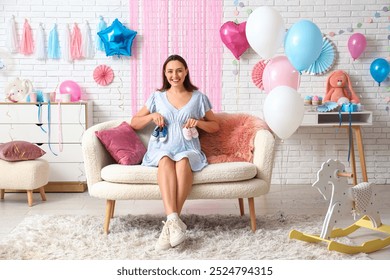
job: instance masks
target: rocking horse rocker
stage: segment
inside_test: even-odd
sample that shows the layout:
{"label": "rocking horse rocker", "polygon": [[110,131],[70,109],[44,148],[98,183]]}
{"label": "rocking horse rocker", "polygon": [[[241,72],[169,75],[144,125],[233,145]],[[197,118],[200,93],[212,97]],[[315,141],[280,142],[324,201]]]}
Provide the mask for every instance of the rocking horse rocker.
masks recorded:
{"label": "rocking horse rocker", "polygon": [[[339,161],[330,159],[323,163],[317,174],[317,181],[312,185],[316,187],[326,200],[330,199],[328,210],[326,214],[320,235],[305,234],[296,230],[292,230],[289,235],[289,239],[296,239],[313,243],[324,242],[328,242],[328,250],[350,254],[361,253],[370,253],[381,249],[390,245],[390,230],[390,226],[382,224],[379,214],[374,201],[376,195],[371,188],[371,183],[364,182],[352,187],[348,185],[348,177],[352,177],[353,174],[345,172],[344,165]],[[359,246],[347,245],[330,239],[334,238],[346,236],[360,228],[365,228],[380,232],[389,234],[385,239],[376,239],[368,241]],[[357,214],[365,215],[363,217],[351,225],[345,228],[333,228],[341,218]]]}

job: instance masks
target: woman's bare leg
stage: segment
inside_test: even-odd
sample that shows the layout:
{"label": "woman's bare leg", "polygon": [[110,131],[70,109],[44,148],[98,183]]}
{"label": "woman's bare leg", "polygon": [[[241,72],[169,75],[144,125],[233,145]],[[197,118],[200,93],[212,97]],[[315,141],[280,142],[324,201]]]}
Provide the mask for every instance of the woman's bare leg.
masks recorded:
{"label": "woman's bare leg", "polygon": [[188,158],[183,158],[183,159],[177,162],[175,166],[176,172],[177,191],[176,198],[177,213],[180,215],[182,209],[186,199],[191,191],[193,182],[193,174]]}
{"label": "woman's bare leg", "polygon": [[170,213],[178,212],[177,203],[177,182],[176,175],[175,162],[168,157],[164,157],[159,161],[158,170],[158,185],[159,185],[163,201],[166,215],[172,214]]}

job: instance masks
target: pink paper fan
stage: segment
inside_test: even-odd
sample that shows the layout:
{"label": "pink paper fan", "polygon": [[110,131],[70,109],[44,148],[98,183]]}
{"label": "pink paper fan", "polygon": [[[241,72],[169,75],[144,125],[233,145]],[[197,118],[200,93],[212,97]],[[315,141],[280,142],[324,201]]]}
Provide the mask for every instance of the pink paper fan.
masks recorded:
{"label": "pink paper fan", "polygon": [[94,79],[99,85],[106,86],[112,82],[114,77],[114,75],[113,71],[109,66],[105,65],[100,65],[96,67],[93,73],[93,77]]}
{"label": "pink paper fan", "polygon": [[262,76],[263,76],[263,72],[266,66],[266,61],[262,60],[261,60],[253,67],[252,74],[252,80],[253,82],[259,89],[264,90]]}

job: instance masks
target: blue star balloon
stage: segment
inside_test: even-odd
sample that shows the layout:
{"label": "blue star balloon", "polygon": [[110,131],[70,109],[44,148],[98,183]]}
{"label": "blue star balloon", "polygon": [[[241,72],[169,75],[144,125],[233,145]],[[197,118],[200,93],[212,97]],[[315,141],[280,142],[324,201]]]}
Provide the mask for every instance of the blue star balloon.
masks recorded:
{"label": "blue star balloon", "polygon": [[124,26],[117,18],[111,25],[105,29],[97,33],[97,34],[101,39],[103,43],[105,48],[106,56],[120,55],[131,56],[131,49],[133,41],[136,36],[137,32],[129,29]]}

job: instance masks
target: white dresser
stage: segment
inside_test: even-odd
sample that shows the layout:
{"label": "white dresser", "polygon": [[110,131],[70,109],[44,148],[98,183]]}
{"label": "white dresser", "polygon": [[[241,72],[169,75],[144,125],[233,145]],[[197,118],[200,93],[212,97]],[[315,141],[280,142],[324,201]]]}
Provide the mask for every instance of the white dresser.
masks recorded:
{"label": "white dresser", "polygon": [[86,180],[83,163],[81,141],[85,129],[92,125],[92,101],[87,102],[65,103],[58,104],[58,103],[19,103],[0,103],[0,143],[8,142],[14,140],[23,140],[38,144],[46,153],[42,158],[46,159],[50,165],[50,172],[49,183],[44,189],[49,192],[81,192],[86,190]]}

